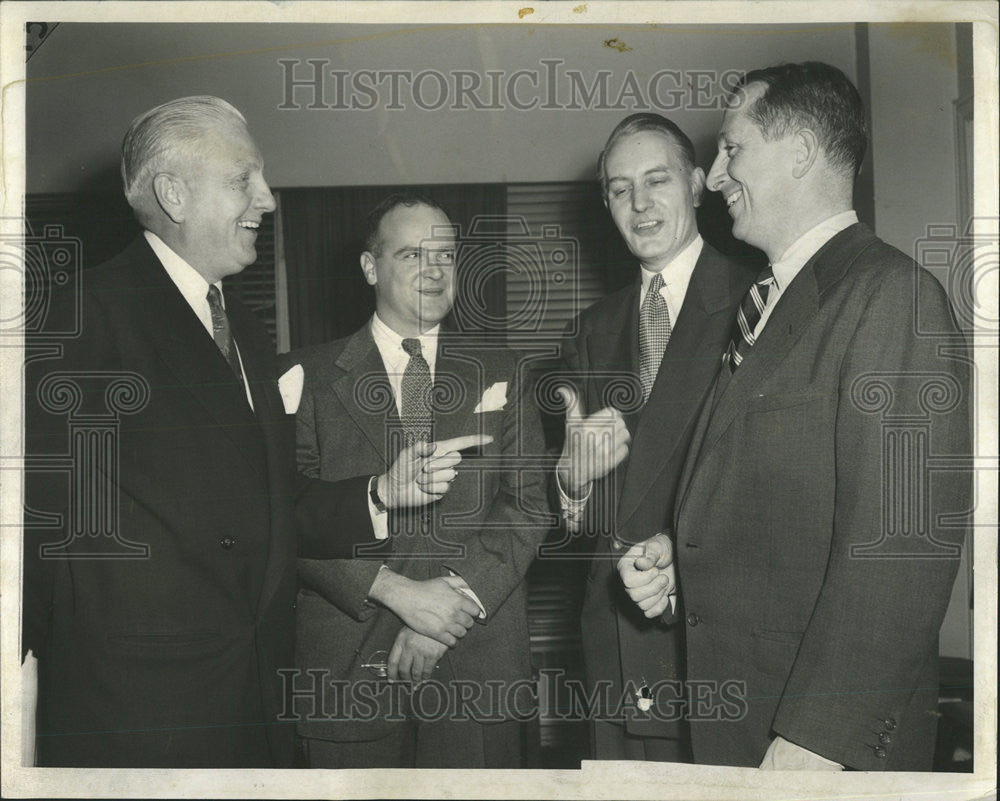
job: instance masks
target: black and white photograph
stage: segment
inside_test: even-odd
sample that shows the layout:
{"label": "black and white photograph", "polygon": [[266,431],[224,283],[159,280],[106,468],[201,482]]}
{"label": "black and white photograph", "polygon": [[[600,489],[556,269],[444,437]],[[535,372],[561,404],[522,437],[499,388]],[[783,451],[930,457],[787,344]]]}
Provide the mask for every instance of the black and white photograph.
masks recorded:
{"label": "black and white photograph", "polygon": [[983,799],[996,797],[998,242],[997,7],[989,3],[610,2],[12,2],[0,6],[0,226],[0,537],[3,797],[368,798]]}

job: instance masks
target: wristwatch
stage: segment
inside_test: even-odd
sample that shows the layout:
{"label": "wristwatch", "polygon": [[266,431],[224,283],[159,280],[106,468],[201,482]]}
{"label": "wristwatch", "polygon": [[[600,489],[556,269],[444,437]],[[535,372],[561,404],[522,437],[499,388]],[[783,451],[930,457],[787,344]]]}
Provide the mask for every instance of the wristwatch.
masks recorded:
{"label": "wristwatch", "polygon": [[384,513],[388,510],[386,506],[379,496],[378,491],[378,476],[372,476],[369,483],[369,497],[373,505],[379,513]]}

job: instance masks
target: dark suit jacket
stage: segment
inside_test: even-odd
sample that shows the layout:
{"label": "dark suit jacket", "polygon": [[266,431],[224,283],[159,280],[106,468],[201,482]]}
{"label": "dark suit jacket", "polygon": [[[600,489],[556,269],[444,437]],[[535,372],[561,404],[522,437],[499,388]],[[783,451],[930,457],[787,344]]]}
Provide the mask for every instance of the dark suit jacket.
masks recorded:
{"label": "dark suit jacket", "polygon": [[931,481],[912,455],[969,455],[968,362],[944,292],[934,278],[859,224],[842,231],[822,247],[786,289],[757,342],[733,376],[722,370],[713,401],[702,413],[680,490],[676,528],[679,581],[685,609],[688,679],[716,683],[714,710],[692,724],[694,755],[698,763],[756,766],[774,734],[854,769],[930,770],[935,733],[937,701],[937,638],[959,560],[963,516],[972,507],[968,473],[935,470]]}
{"label": "dark suit jacket", "polygon": [[647,619],[625,593],[616,569],[617,560],[630,543],[639,542],[671,526],[676,487],[699,409],[719,368],[737,306],[752,278],[748,270],[724,257],[705,242],[647,403],[639,412],[640,395],[621,403],[627,392],[616,391],[630,375],[636,388],[639,384],[638,310],[641,285],[639,280],[588,308],[578,318],[575,336],[564,346],[564,360],[580,383],[585,410],[588,415],[610,404],[622,409],[632,438],[630,456],[613,474],[595,485],[588,507],[584,533],[597,538],[595,557],[589,574],[582,617],[582,635],[588,683],[611,682],[609,701],[613,710],[627,687],[625,720],[629,733],[650,736],[678,736],[679,730],[671,701],[683,699],[683,690],[675,697],[665,685],[657,695],[658,704],[652,715],[636,711],[633,692],[644,682],[649,686],[683,679],[682,643],[675,627]]}
{"label": "dark suit jacket", "polygon": [[[40,656],[40,755],[44,764],[110,766],[263,766],[291,764],[291,726],[275,724],[284,702],[278,668],[291,668],[297,502],[305,549],[319,556],[348,556],[354,544],[371,540],[364,478],[336,487],[296,476],[292,417],[285,414],[277,386],[273,348],[260,323],[232,296],[226,308],[253,396],[254,408],[215,344],[142,237],[116,258],[83,275],[83,295],[55,298],[46,330],[61,330],[81,310],[80,334],[63,339],[61,358],[29,361],[27,387],[27,453],[31,456],[66,454],[72,447],[90,449],[69,481],[65,472],[28,473],[29,518],[42,511],[62,514],[62,525],[27,530],[23,645]],[[104,484],[82,499],[85,536],[73,536],[70,493],[87,480]],[[65,550],[39,559],[39,545],[69,538]],[[133,543],[132,558],[113,558],[129,550],[107,532],[116,513],[118,538]],[[119,430],[110,440],[97,433],[116,417]],[[67,382],[45,383],[60,371],[70,371]],[[73,447],[69,429],[78,423],[80,434]],[[105,391],[116,373],[121,391]]]}
{"label": "dark suit jacket", "polygon": [[[442,659],[433,679],[444,683],[456,679],[474,683],[484,694],[479,708],[489,710],[485,681],[503,682],[505,688],[531,676],[524,576],[550,523],[543,468],[524,458],[545,456],[539,414],[518,358],[509,350],[475,346],[464,339],[441,336],[435,369],[435,440],[474,433],[493,434],[494,441],[483,449],[481,459],[465,452],[459,475],[442,501],[414,513],[389,514],[393,554],[385,562],[393,570],[417,581],[447,574],[449,569],[466,579],[488,612],[485,624],[476,625]],[[334,480],[346,475],[383,473],[396,456],[386,432],[398,428],[399,417],[379,352],[367,324],[351,337],[291,354],[289,363],[302,362],[307,380],[297,418],[299,467],[308,475]],[[296,661],[301,670],[326,670],[329,678],[354,683],[375,678],[362,664],[375,652],[389,650],[403,624],[390,610],[370,605],[365,598],[385,555],[377,554],[370,561],[300,560]],[[336,700],[327,699],[325,716],[313,699],[306,699],[298,729],[305,736],[338,741],[373,740],[391,731],[384,706],[377,714],[336,712]],[[485,390],[497,382],[508,382],[505,409],[473,414]],[[498,720],[508,717],[509,711],[497,710]],[[313,708],[317,719],[306,719]],[[526,696],[519,694],[524,712]]]}

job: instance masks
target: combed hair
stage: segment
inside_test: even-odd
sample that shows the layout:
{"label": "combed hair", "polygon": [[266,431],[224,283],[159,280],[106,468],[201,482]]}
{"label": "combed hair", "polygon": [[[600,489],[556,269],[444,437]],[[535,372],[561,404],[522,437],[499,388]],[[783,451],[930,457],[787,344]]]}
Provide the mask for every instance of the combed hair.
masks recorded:
{"label": "combed hair", "polygon": [[169,101],[139,115],[131,123],[122,142],[121,172],[124,192],[130,205],[138,210],[141,205],[141,197],[150,178],[165,167],[171,160],[197,157],[197,148],[208,126],[221,123],[230,124],[236,122],[246,126],[245,117],[227,101],[211,96],[189,96]]}
{"label": "combed hair", "polygon": [[685,166],[690,171],[696,167],[696,156],[694,147],[690,139],[674,122],[658,114],[645,112],[631,115],[620,122],[612,132],[599,156],[598,175],[602,191],[606,193],[607,187],[606,162],[607,156],[615,143],[623,137],[645,131],[657,131],[669,137],[677,146]]}
{"label": "combed hair", "polygon": [[397,207],[402,206],[409,208],[421,205],[436,209],[450,219],[446,210],[438,203],[427,195],[414,192],[405,192],[403,193],[394,193],[386,197],[367,215],[362,243],[364,250],[370,252],[375,256],[379,256],[379,230],[383,218]]}
{"label": "combed hair", "polygon": [[814,131],[823,150],[831,164],[851,172],[852,178],[859,172],[867,146],[868,127],[861,97],[857,89],[842,71],[828,64],[810,61],[801,63],[788,63],[748,72],[736,92],[754,83],[762,83],[767,87],[760,98],[747,109],[747,114],[759,127],[766,140],[784,137],[798,128],[808,128]]}

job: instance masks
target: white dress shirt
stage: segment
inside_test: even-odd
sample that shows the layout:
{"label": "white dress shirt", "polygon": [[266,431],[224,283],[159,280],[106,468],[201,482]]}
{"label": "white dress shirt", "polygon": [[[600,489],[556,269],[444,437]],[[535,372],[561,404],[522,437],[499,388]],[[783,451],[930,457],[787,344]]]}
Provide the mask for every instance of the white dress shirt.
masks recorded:
{"label": "white dress shirt", "polygon": [[[381,320],[376,311],[371,320],[371,333],[381,356],[397,407],[397,411],[401,416],[401,387],[403,375],[411,357],[403,348],[402,343],[404,339],[418,339],[421,344],[421,353],[429,367],[431,382],[434,379],[440,324],[416,337],[402,337]],[[373,504],[369,503],[376,539],[384,539],[388,537],[388,513],[378,513]],[[480,608],[480,618],[486,618],[485,607],[475,593],[467,585],[457,589],[472,599]],[[448,571],[455,577],[454,571]]]}
{"label": "white dress shirt", "polygon": [[833,236],[858,222],[856,211],[851,210],[839,213],[821,222],[805,233],[790,246],[772,266],[775,280],[768,293],[768,297],[763,313],[754,331],[755,337],[759,336],[784,291],[805,265]]}
{"label": "white dress shirt", "polygon": [[[155,234],[147,230],[144,235],[151,248],[161,263],[170,278],[200,321],[214,342],[214,332],[210,308],[207,298],[210,285],[203,276],[167,245]],[[253,401],[247,381],[244,366],[239,351],[239,346],[234,337],[234,342],[240,364],[243,385],[249,405],[253,410]],[[221,281],[214,284],[219,291],[223,309],[225,308],[225,299]]]}
{"label": "white dress shirt", "polygon": [[428,364],[430,372],[430,381],[434,381],[438,338],[441,326],[436,326],[418,337],[403,337],[394,331],[380,319],[376,312],[371,319],[371,333],[381,356],[397,407],[397,412],[401,415],[401,385],[403,374],[411,357],[402,347],[403,339],[415,338],[420,340],[422,355]]}
{"label": "white dress shirt", "polygon": [[[666,302],[672,327],[676,322],[681,310],[690,280],[703,248],[703,240],[699,235],[667,265],[659,271],[663,281],[663,286],[660,291],[661,296]],[[640,310],[650,283],[656,273],[642,266],[641,271],[641,288],[639,302]]]}

